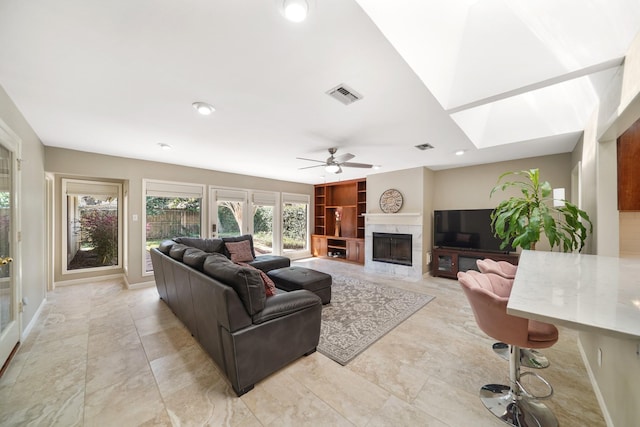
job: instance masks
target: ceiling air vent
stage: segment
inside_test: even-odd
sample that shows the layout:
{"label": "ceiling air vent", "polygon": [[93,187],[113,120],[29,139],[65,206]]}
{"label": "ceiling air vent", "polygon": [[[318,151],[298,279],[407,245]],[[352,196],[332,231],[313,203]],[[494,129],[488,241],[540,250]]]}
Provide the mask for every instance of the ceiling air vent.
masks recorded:
{"label": "ceiling air vent", "polygon": [[432,149],[435,147],[428,143],[426,143],[424,144],[416,145],[415,147],[419,149],[424,151],[425,150]]}
{"label": "ceiling air vent", "polygon": [[344,104],[344,105],[348,105],[363,98],[361,95],[346,86],[346,85],[342,84],[326,92],[328,95]]}

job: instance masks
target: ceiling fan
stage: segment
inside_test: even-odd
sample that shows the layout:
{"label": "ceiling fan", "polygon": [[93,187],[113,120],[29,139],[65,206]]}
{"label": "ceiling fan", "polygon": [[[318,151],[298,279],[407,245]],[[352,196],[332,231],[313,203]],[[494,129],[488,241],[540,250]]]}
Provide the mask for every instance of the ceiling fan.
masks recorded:
{"label": "ceiling fan", "polygon": [[321,163],[321,164],[299,168],[300,169],[306,169],[324,166],[327,172],[337,174],[342,172],[342,167],[371,168],[374,166],[370,164],[347,162],[355,157],[355,155],[348,153],[337,156],[334,155],[338,149],[334,147],[328,149],[330,156],[324,161],[297,157],[297,159]]}

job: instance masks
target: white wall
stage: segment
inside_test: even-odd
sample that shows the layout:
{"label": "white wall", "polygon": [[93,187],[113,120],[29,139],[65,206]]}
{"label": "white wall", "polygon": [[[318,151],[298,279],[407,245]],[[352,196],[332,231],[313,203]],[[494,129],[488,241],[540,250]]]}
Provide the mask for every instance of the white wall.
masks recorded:
{"label": "white wall", "polygon": [[45,249],[46,234],[45,229],[45,187],[44,164],[44,148],[38,137],[3,88],[0,85],[0,117],[22,141],[22,167],[21,176],[22,182],[20,215],[22,227],[22,241],[21,245],[22,261],[22,296],[28,300],[28,305],[24,306],[24,311],[22,317],[22,332],[30,325],[38,309],[46,298],[45,265],[46,256]]}

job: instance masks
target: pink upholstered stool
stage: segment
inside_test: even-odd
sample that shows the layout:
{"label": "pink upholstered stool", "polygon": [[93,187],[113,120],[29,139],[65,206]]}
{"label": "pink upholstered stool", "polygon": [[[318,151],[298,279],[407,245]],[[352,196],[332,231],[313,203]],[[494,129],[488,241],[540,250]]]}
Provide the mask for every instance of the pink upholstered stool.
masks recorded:
{"label": "pink upholstered stool", "polygon": [[[496,274],[506,279],[511,281],[509,286],[511,287],[517,271],[517,266],[505,261],[496,261],[492,259],[486,258],[476,260],[477,266],[481,273],[490,274]],[[536,349],[522,348],[520,353],[522,365],[531,368],[539,369],[546,368],[550,365],[549,359]],[[509,346],[502,342],[495,342],[492,347],[495,353],[504,359],[509,361]]]}
{"label": "pink upholstered stool", "polygon": [[517,271],[517,266],[505,261],[496,261],[492,259],[486,258],[484,259],[478,259],[476,263],[480,272],[485,273],[490,273],[497,274],[505,278],[510,279],[514,279]]}
{"label": "pink upholstered stool", "polygon": [[[520,374],[520,347],[537,349],[550,347],[558,341],[558,329],[552,325],[507,314],[506,309],[510,290],[503,277],[493,274],[484,274],[472,270],[458,273],[458,280],[470,304],[479,328],[488,335],[509,345],[510,385],[490,384],[483,386],[480,391],[480,399],[489,411],[508,424],[515,426],[557,427],[557,420],[551,410],[538,400],[550,397],[554,393],[551,385],[539,375],[530,371]],[[549,393],[543,396],[534,396],[521,385],[520,378],[526,375],[533,375],[544,383],[549,389]]]}

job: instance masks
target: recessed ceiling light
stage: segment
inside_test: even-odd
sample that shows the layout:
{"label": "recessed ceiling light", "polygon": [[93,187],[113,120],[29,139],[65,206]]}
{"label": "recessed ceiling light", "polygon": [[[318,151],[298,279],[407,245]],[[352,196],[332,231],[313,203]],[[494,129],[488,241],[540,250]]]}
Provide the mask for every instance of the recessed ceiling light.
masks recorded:
{"label": "recessed ceiling light", "polygon": [[158,143],[158,145],[162,150],[167,151],[171,150],[172,148],[172,146],[168,144],[162,143]]}
{"label": "recessed ceiling light", "polygon": [[465,154],[465,150],[458,150],[454,153],[456,154],[454,155],[461,156]]}
{"label": "recessed ceiling light", "polygon": [[372,169],[373,168],[375,170],[379,170],[381,167],[381,165],[373,165]]}
{"label": "recessed ceiling light", "polygon": [[284,15],[290,22],[301,22],[305,20],[307,16],[309,8],[306,0],[283,0],[283,7]]}
{"label": "recessed ceiling light", "polygon": [[192,105],[197,112],[202,115],[208,115],[212,114],[215,110],[215,108],[211,105],[205,102],[194,102]]}

